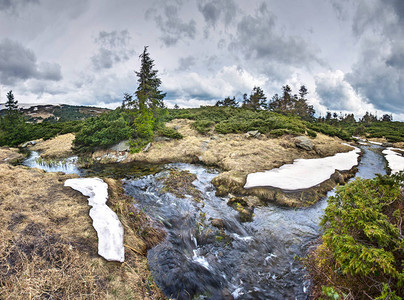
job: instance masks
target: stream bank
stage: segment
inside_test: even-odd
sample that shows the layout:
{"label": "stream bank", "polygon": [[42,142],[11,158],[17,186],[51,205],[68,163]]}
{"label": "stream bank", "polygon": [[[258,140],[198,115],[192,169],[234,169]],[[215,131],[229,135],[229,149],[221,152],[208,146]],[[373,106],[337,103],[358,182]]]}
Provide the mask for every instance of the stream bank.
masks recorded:
{"label": "stream bank", "polygon": [[[242,222],[238,213],[228,205],[229,197],[217,197],[211,181],[218,174],[216,170],[189,164],[170,164],[170,168],[188,171],[198,177],[193,183],[202,195],[202,201],[196,203],[190,195],[183,198],[177,197],[170,193],[165,193],[161,178],[167,176],[169,171],[134,179],[124,181],[125,191],[139,201],[135,205],[142,209],[154,219],[165,226],[168,235],[164,242],[149,250],[148,259],[154,278],[166,296],[181,299],[246,299],[307,299],[309,283],[305,278],[305,272],[295,256],[304,256],[309,245],[319,237],[319,221],[327,204],[326,198],[308,208],[292,209],[271,204],[255,207],[253,222]],[[372,178],[377,173],[384,173],[385,163],[380,146],[374,145],[362,148],[364,153],[356,175],[365,178]]]}

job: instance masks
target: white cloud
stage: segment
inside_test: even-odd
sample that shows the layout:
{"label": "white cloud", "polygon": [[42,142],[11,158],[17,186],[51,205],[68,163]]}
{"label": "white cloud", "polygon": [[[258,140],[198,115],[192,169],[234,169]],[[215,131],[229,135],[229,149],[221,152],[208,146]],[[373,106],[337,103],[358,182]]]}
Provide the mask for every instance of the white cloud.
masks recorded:
{"label": "white cloud", "polygon": [[167,91],[169,95],[172,94],[176,97],[193,99],[198,98],[202,100],[221,99],[228,96],[232,96],[250,92],[254,86],[263,86],[267,80],[267,78],[263,76],[256,77],[244,70],[234,65],[230,66],[225,66],[216,73],[217,74],[204,76],[195,72],[177,74],[174,76],[167,76],[163,81],[163,90]]}

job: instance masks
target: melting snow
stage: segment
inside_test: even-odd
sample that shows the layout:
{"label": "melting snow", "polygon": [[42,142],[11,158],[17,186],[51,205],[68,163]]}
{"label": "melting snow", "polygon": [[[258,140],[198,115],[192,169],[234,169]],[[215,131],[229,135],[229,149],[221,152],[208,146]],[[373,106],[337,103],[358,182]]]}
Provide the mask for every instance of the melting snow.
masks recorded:
{"label": "melting snow", "polygon": [[384,144],[380,142],[371,141],[367,141],[370,143],[376,145],[380,145],[380,146]]}
{"label": "melting snow", "polygon": [[402,156],[398,153],[392,150],[399,150],[404,152],[404,150],[396,148],[392,148],[390,147],[384,150],[383,149],[383,154],[384,154],[387,161],[392,174],[397,173],[400,171],[404,171],[404,157]]}
{"label": "melting snow", "polygon": [[106,204],[108,196],[108,185],[102,180],[98,178],[76,178],[66,180],[64,185],[72,188],[80,192],[85,196],[89,197],[88,202],[91,207],[89,214],[93,221],[93,226],[97,233],[98,237],[98,254],[109,261],[115,261],[124,262],[123,229],[123,228],[117,216]]}
{"label": "melting snow", "polygon": [[263,187],[273,187],[291,191],[305,189],[315,186],[330,178],[331,175],[337,170],[343,171],[345,170],[349,170],[354,166],[358,164],[357,160],[360,152],[359,148],[353,147],[354,150],[344,153],[337,153],[336,155],[328,157],[315,159],[297,159],[291,164],[286,164],[278,168],[263,172],[252,173],[248,175],[244,188]]}

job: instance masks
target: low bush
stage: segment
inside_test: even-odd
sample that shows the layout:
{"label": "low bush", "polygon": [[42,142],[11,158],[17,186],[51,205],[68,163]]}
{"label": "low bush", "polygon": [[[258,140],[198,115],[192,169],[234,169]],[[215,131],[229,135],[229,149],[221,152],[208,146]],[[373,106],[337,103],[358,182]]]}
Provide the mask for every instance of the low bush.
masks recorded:
{"label": "low bush", "polygon": [[192,127],[198,131],[199,133],[204,134],[205,134],[210,131],[215,124],[215,122],[210,120],[197,120],[199,121],[195,121],[192,125]]}
{"label": "low bush", "polygon": [[182,139],[183,137],[181,133],[180,133],[176,130],[172,128],[167,127],[163,127],[159,129],[158,128],[157,134],[161,136],[166,137],[173,139]]}
{"label": "low bush", "polygon": [[308,129],[307,132],[308,136],[309,136],[313,138],[317,137],[317,133],[315,131]]}
{"label": "low bush", "polygon": [[102,114],[98,117],[90,118],[85,120],[80,130],[76,135],[74,142],[74,149],[79,152],[86,152],[94,150],[96,148],[105,148],[126,139],[129,139],[132,135],[133,129],[128,124],[121,113],[117,110]]}
{"label": "low bush", "polygon": [[387,176],[379,176],[374,179],[358,179],[338,189],[336,195],[329,198],[325,214],[321,222],[324,232],[322,238],[322,243],[308,258],[306,263],[314,283],[313,297],[317,298],[325,295],[324,290],[340,297],[334,299],[401,299],[404,295],[404,249],[403,228],[404,206],[404,173],[399,175]]}

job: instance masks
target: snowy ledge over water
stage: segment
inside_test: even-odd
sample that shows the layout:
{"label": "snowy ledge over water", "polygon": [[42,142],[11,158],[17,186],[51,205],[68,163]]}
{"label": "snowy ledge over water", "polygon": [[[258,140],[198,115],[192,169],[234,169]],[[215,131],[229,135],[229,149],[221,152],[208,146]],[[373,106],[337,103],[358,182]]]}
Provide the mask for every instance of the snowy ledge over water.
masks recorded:
{"label": "snowy ledge over water", "polygon": [[393,150],[397,150],[400,151],[404,153],[404,150],[402,149],[389,147],[382,152],[385,156],[386,160],[388,161],[388,165],[391,170],[391,174],[397,173],[401,171],[404,171],[404,156],[401,155],[395,151]]}
{"label": "snowy ledge over water", "polygon": [[93,207],[90,210],[89,214],[93,221],[93,226],[97,233],[98,239],[98,254],[109,261],[117,261],[124,262],[123,229],[122,225],[117,216],[106,204],[108,197],[108,185],[102,180],[98,178],[76,178],[66,180],[64,185],[70,187],[88,197],[88,204]]}
{"label": "snowy ledge over water", "polygon": [[343,153],[338,153],[333,156],[323,158],[311,159],[297,159],[291,164],[286,164],[278,168],[262,172],[252,173],[248,175],[244,188],[265,187],[271,187],[289,191],[307,189],[320,184],[329,179],[336,170],[342,171],[346,171],[358,164],[358,158],[361,151],[359,148],[349,145],[354,148],[354,149],[349,152]]}

